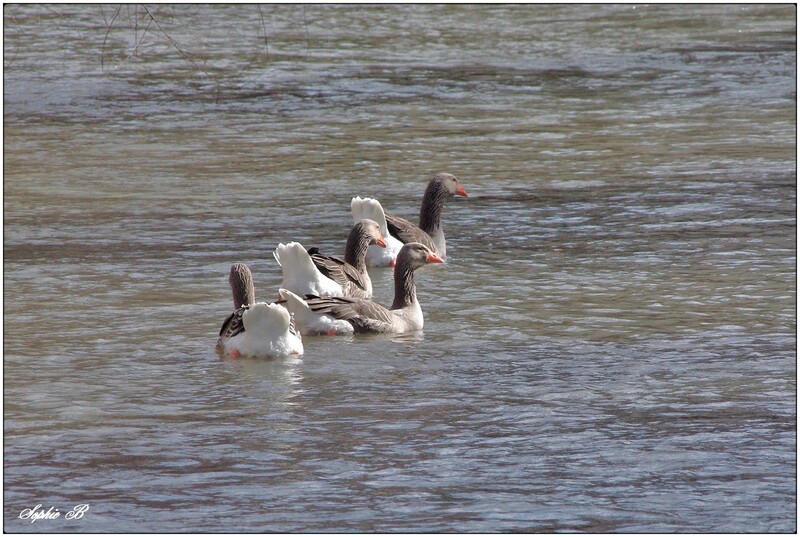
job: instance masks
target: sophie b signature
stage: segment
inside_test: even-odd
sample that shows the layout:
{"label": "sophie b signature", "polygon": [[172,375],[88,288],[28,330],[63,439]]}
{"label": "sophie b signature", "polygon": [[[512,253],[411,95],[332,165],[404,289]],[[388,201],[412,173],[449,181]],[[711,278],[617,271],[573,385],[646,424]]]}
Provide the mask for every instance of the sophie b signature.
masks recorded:
{"label": "sophie b signature", "polygon": [[[18,517],[20,519],[26,519],[33,523],[40,520],[52,520],[60,518],[62,514],[58,509],[52,506],[45,511],[40,503],[34,507],[29,509],[25,509],[21,511]],[[71,510],[63,514],[66,520],[77,520],[82,518],[90,508],[89,504],[78,504]]]}

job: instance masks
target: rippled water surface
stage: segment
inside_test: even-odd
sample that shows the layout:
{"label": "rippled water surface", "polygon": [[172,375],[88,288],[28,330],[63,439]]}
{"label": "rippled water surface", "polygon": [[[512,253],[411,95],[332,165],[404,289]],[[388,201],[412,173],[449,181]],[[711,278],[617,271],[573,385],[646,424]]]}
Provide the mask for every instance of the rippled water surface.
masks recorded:
{"label": "rippled water surface", "polygon": [[[495,6],[255,6],[56,6],[4,4],[4,527],[5,531],[603,532],[796,532],[796,6]],[[425,318],[424,334],[306,339],[302,359],[221,361],[212,351],[219,326],[232,308],[226,273],[232,261],[244,261],[253,269],[259,299],[272,300],[282,277],[270,253],[279,241],[295,240],[340,254],[350,226],[349,198],[371,194],[399,215],[415,218],[427,178],[439,170],[457,174],[470,196],[447,203],[448,265],[426,267],[416,277]],[[83,518],[28,521],[18,515],[38,504],[65,513],[78,504],[90,505]],[[373,270],[377,301],[391,303],[391,272]]]}

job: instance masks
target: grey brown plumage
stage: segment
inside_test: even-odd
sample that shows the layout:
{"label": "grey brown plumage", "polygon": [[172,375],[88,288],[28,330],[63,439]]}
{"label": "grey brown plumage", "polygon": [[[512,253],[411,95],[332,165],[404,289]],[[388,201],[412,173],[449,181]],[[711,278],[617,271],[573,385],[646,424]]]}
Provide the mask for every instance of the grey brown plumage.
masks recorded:
{"label": "grey brown plumage", "polygon": [[244,305],[255,303],[255,292],[252,274],[248,266],[243,263],[233,263],[230,269],[228,281],[231,288],[235,310]]}
{"label": "grey brown plumage", "polygon": [[418,225],[387,211],[384,211],[389,233],[404,243],[417,242],[423,244],[442,257],[446,259],[446,242],[441,222],[443,210],[446,200],[455,195],[466,196],[468,195],[454,175],[446,173],[438,173],[432,178],[427,187],[422,200]]}
{"label": "grey brown plumage", "polygon": [[365,299],[341,297],[325,297],[307,296],[305,301],[311,311],[320,315],[327,315],[336,319],[346,321],[353,327],[353,331],[360,333],[367,332],[403,332],[421,329],[423,325],[422,311],[417,300],[413,274],[415,270],[428,263],[441,263],[442,259],[424,245],[415,242],[404,245],[397,257],[397,262],[394,270],[395,286],[395,295],[393,305],[389,308]]}
{"label": "grey brown plumage", "polygon": [[[243,315],[250,307],[250,303],[239,308],[230,314],[224,321],[220,330],[218,342],[227,339],[229,339],[243,332],[244,332]],[[297,335],[297,332],[293,316],[290,314],[289,333],[293,335]]]}
{"label": "grey brown plumage", "polygon": [[[229,273],[229,280],[235,309],[223,322],[216,345],[216,351],[225,356],[227,346],[239,352],[239,345],[243,345],[246,352],[273,354],[282,354],[287,352],[302,354],[302,343],[295,326],[293,316],[281,306],[255,302],[255,292],[252,275],[248,266],[242,263],[233,263]],[[256,312],[255,332],[245,334],[245,316],[252,307]],[[258,318],[264,319],[266,314],[271,322],[279,325],[266,333],[263,329],[263,323],[258,323]],[[284,312],[277,315],[268,311],[279,307]]]}
{"label": "grey brown plumage", "polygon": [[314,264],[323,275],[339,284],[342,288],[345,297],[372,298],[372,285],[366,264],[366,256],[368,247],[373,244],[385,247],[385,243],[377,223],[368,219],[363,219],[354,225],[348,237],[345,249],[345,259],[320,254],[318,248],[310,248],[308,252]]}

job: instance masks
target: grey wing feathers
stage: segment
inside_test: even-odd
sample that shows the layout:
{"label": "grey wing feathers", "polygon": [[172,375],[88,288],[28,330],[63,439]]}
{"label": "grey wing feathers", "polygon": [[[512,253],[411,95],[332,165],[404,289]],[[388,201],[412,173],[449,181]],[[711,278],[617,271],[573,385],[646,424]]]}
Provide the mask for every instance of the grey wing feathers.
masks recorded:
{"label": "grey wing feathers", "polygon": [[356,332],[383,332],[390,331],[393,319],[390,310],[369,300],[365,299],[337,297],[321,298],[307,294],[306,301],[312,311],[322,314],[326,314],[338,319],[344,320],[350,323]]}
{"label": "grey wing feathers", "polygon": [[[316,251],[310,256],[313,262],[321,273],[344,287],[348,287],[353,284],[363,291],[366,291],[367,287],[362,275],[351,265],[340,259],[335,257],[322,255]],[[317,250],[315,247],[311,250]]]}
{"label": "grey wing feathers", "polygon": [[244,312],[249,306],[243,306],[231,313],[222,324],[219,336],[222,339],[229,339],[244,331],[244,327],[242,317]]}
{"label": "grey wing feathers", "polygon": [[404,243],[415,242],[419,242],[423,244],[433,251],[435,251],[435,246],[430,236],[416,225],[405,219],[397,216],[389,212],[385,212],[385,216],[389,233],[397,238]]}
{"label": "grey wing feathers", "polygon": [[[243,306],[230,314],[225,320],[220,330],[219,337],[220,341],[229,339],[245,331],[243,320],[243,314],[250,306]],[[290,317],[289,332],[294,335],[297,335],[296,325],[295,324],[294,316],[290,311],[289,315]]]}

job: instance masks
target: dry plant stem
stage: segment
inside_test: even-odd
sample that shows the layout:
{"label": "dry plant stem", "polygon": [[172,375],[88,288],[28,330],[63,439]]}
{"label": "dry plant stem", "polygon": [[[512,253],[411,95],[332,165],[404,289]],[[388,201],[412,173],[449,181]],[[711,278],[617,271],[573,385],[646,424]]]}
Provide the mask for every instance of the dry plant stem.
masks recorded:
{"label": "dry plant stem", "polygon": [[[106,22],[106,31],[103,42],[101,50],[101,71],[104,67],[104,57],[105,47],[113,25],[121,10],[122,6],[120,4],[116,10],[110,22]],[[102,9],[100,5],[104,20],[105,22],[105,15]]]}
{"label": "dry plant stem", "polygon": [[18,21],[16,19],[13,14],[8,14],[17,30],[13,55],[7,62],[4,62],[4,67],[10,66],[14,61],[19,51],[20,45],[20,36],[21,32]]}
{"label": "dry plant stem", "polygon": [[[158,20],[155,18],[146,5],[142,4],[142,6],[151,19],[172,45],[190,64],[213,80],[213,76],[189,57],[189,56],[178,44],[160,24]],[[219,84],[215,82],[215,102],[219,102]]]}
{"label": "dry plant stem", "polygon": [[305,60],[306,58],[307,60],[310,47],[310,41],[307,22],[306,15],[306,7],[304,3],[303,6],[303,20],[305,29],[306,39],[306,43],[307,47],[306,49]]}
{"label": "dry plant stem", "polygon": [[127,62],[137,51],[140,44],[143,40],[153,20],[152,18],[142,32],[141,35],[136,42],[134,47],[122,63],[123,64],[127,63]]}
{"label": "dry plant stem", "polygon": [[213,78],[212,75],[190,58],[190,57],[169,34],[160,24],[147,7],[145,4],[143,7],[151,19],[172,45],[186,60],[196,68],[211,78]]}
{"label": "dry plant stem", "polygon": [[267,55],[267,59],[269,62],[268,37],[266,24],[261,6],[260,4],[257,4],[264,34],[264,39],[265,51]]}

